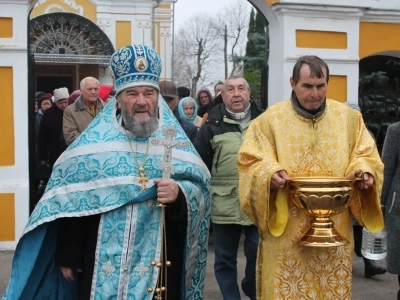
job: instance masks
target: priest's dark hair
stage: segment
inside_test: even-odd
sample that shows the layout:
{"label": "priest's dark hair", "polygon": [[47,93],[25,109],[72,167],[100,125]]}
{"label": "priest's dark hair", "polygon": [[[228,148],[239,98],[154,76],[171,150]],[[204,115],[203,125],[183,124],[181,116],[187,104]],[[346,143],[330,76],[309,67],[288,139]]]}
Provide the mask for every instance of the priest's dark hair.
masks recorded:
{"label": "priest's dark hair", "polygon": [[311,74],[311,77],[315,77],[320,78],[324,77],[323,69],[324,70],[325,68],[326,72],[326,81],[328,84],[329,78],[329,68],[325,61],[318,57],[319,56],[311,55],[306,55],[308,56],[303,56],[298,59],[295,64],[293,70],[292,79],[296,85],[300,79],[300,71],[303,65],[306,64],[310,67]]}

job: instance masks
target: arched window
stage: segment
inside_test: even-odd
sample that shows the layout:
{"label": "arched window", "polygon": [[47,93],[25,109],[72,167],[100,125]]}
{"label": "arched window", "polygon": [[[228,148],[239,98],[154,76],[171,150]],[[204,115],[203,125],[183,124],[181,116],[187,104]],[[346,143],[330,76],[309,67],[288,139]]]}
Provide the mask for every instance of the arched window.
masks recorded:
{"label": "arched window", "polygon": [[30,50],[34,57],[35,62],[58,63],[68,63],[81,64],[79,63],[108,65],[110,57],[114,52],[113,45],[105,33],[93,22],[79,15],[71,13],[58,12],[39,16],[31,20],[29,25],[30,33]]}

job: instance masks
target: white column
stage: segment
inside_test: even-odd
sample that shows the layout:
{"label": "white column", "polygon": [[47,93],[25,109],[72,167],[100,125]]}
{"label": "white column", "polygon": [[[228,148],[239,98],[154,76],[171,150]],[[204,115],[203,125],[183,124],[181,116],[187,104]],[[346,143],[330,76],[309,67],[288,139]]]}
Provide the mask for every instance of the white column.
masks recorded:
{"label": "white column", "polygon": [[[15,164],[10,166],[0,166],[0,194],[10,193],[14,195],[15,225],[14,223],[15,241],[0,241],[0,249],[14,249],[19,239],[28,220],[29,208],[29,181],[28,140],[28,122],[27,118],[28,112],[28,83],[27,38],[28,4],[24,1],[8,1],[0,0],[0,18],[12,18],[13,28],[11,37],[7,38],[0,38],[0,67],[11,67],[13,71],[13,106],[14,130]],[[0,201],[0,209],[2,209],[2,204]]]}
{"label": "white column", "polygon": [[113,79],[111,75],[110,70],[107,66],[99,66],[99,74],[98,79],[101,85],[112,85],[114,84]]}
{"label": "white column", "polygon": [[133,28],[132,29],[132,43],[141,44],[152,46],[152,23],[153,1],[148,1],[146,4],[144,0],[141,2],[136,2],[136,16],[135,23],[132,24]]}
{"label": "white column", "polygon": [[141,16],[137,16],[136,20],[132,25],[132,44],[142,44],[150,46],[152,46],[152,28],[151,15],[139,15]]}
{"label": "white column", "polygon": [[[290,4],[283,0],[270,6],[265,1],[259,0],[250,0],[267,18],[269,22],[270,44],[269,63],[269,82],[268,105],[271,106],[290,97],[291,89],[289,82],[295,62],[302,55],[316,55],[325,60],[330,68],[330,75],[347,76],[347,101],[357,103],[358,99],[359,37],[359,21],[364,12],[362,7],[353,7],[361,4],[349,0],[354,6],[345,5],[341,6],[317,5],[307,0],[293,0]],[[297,47],[296,40],[296,30],[304,30],[328,32],[338,32],[347,34],[347,47],[340,49],[304,48]]]}
{"label": "white column", "polygon": [[[359,21],[362,14],[361,10],[357,8],[334,7],[299,5],[292,5],[288,6],[281,4],[274,6],[273,10],[284,25],[283,29],[284,43],[282,51],[284,55],[284,86],[283,90],[286,94],[285,100],[289,97],[291,90],[289,83],[289,78],[292,74],[292,70],[295,63],[300,56],[307,55],[316,55],[325,60],[330,68],[330,75],[347,76],[347,100],[350,102],[358,103],[358,81],[359,59],[359,49],[358,45],[359,37]],[[304,30],[330,32],[338,32],[347,34],[347,49],[298,48],[296,45],[296,30]]]}
{"label": "white column", "polygon": [[161,23],[161,30],[159,39],[160,45],[159,50],[160,48],[160,54],[162,62],[162,72],[160,78],[160,79],[165,80],[170,80],[172,72],[171,67],[172,69],[171,62],[171,47],[172,49],[171,40],[171,32],[170,23]]}

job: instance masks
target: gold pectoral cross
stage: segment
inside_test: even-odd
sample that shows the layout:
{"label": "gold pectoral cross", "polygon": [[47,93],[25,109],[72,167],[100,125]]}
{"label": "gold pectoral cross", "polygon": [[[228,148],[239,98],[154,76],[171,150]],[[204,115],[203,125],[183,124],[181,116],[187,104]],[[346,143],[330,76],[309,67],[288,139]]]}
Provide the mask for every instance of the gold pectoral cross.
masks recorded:
{"label": "gold pectoral cross", "polygon": [[137,181],[140,185],[141,183],[142,191],[142,192],[147,190],[147,185],[145,185],[149,182],[149,178],[147,176],[146,178],[145,170],[143,166],[140,166],[139,168],[139,172],[140,178],[137,179]]}

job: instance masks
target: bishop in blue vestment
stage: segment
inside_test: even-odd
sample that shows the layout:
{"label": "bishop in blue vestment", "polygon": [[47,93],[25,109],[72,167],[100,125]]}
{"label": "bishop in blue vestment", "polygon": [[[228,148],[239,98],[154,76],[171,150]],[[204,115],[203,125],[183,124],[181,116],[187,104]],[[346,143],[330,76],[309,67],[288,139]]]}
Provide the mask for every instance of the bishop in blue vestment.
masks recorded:
{"label": "bishop in blue vestment", "polygon": [[[210,210],[210,174],[174,116],[159,93],[158,81],[161,70],[161,61],[155,50],[142,44],[122,48],[112,55],[110,66],[115,79],[116,100],[111,101],[56,162],[45,193],[32,214],[16,250],[13,262],[10,282],[2,300],[17,300],[134,299],[171,299],[203,299],[203,295]],[[173,141],[181,142],[173,148],[171,159],[173,171],[171,178],[163,177],[162,167],[165,156],[164,146],[151,143],[150,139],[165,139],[164,129],[171,126],[177,131]],[[163,210],[159,204],[167,205]],[[164,223],[166,231],[162,230]]]}

